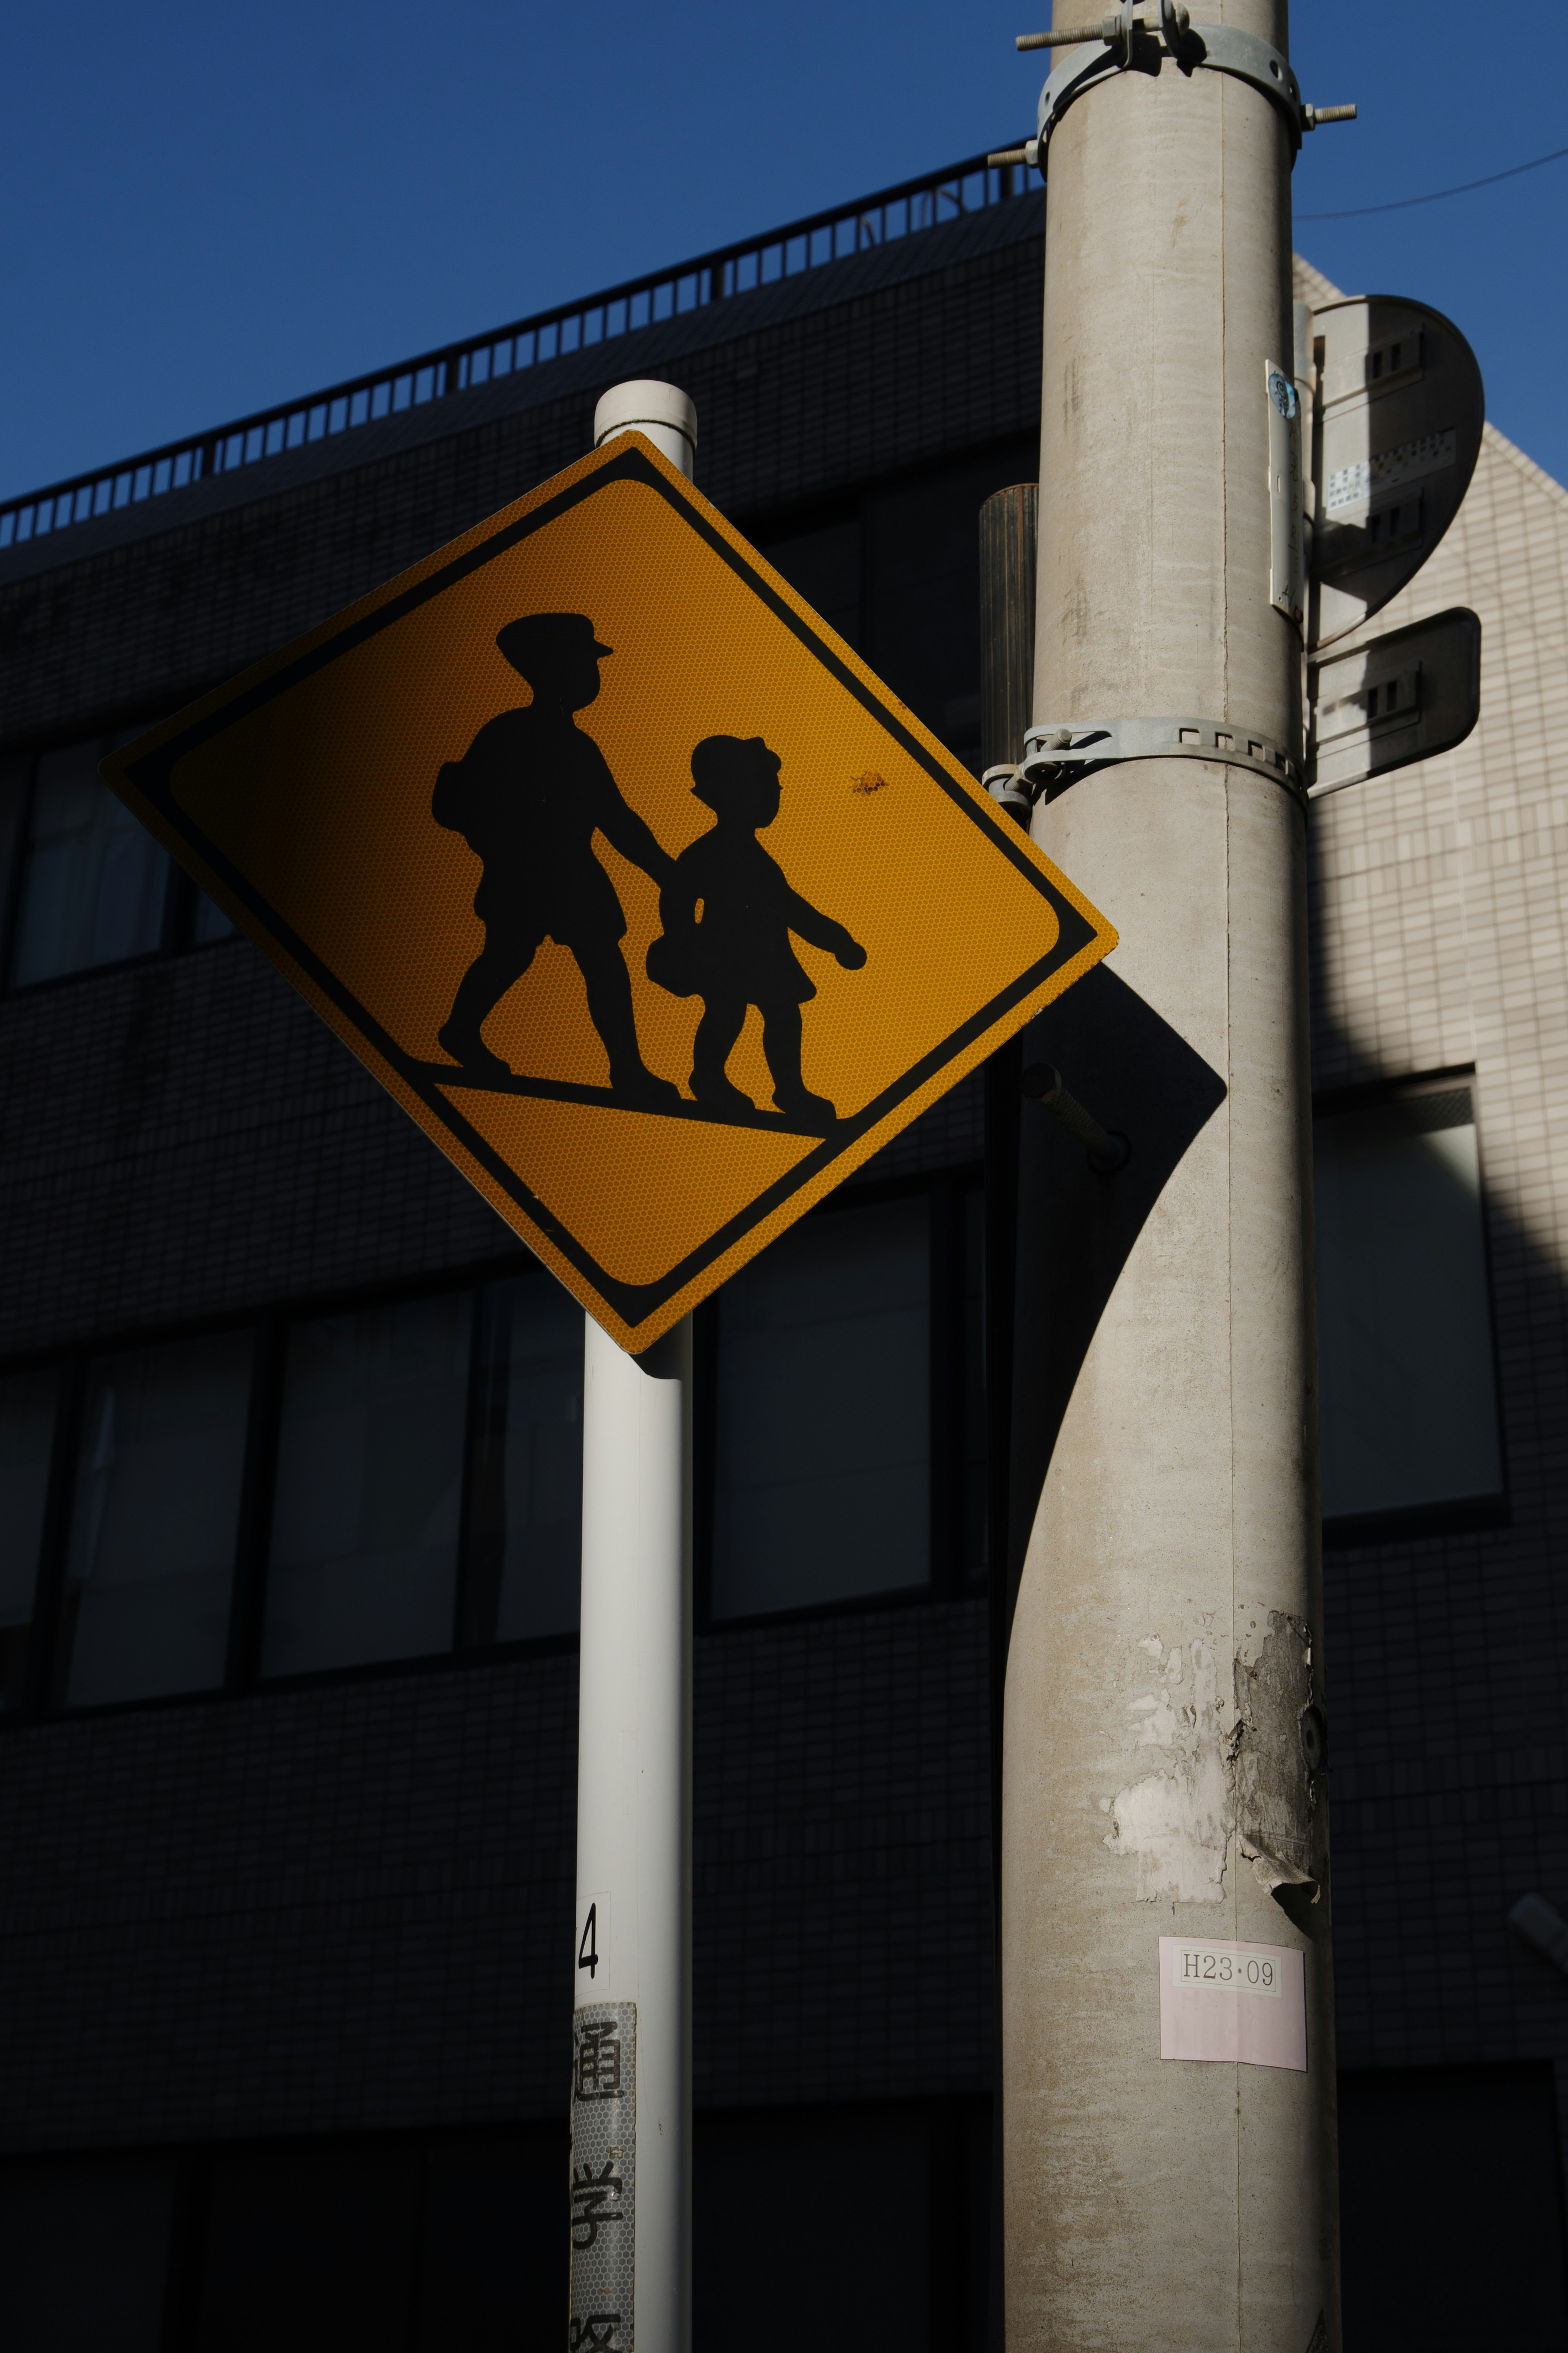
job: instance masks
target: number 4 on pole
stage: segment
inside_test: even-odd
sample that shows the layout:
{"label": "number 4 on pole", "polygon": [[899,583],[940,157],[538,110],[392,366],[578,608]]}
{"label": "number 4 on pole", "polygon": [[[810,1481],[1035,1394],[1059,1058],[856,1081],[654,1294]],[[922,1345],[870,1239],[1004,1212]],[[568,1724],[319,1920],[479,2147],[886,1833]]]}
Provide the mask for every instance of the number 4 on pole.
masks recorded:
{"label": "number 4 on pole", "polygon": [[579,1908],[576,1955],[576,1968],[579,1973],[586,1972],[592,1984],[595,1982],[599,1968],[603,1962],[607,1969],[609,1957],[609,1908],[607,1894],[600,1893],[588,1898],[585,1905]]}

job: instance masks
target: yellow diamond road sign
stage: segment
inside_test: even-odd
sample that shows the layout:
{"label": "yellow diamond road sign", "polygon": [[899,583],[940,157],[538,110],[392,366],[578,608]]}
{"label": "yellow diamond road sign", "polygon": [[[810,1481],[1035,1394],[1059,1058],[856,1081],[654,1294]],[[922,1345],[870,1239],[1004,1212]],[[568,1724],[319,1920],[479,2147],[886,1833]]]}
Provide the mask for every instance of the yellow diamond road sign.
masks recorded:
{"label": "yellow diamond road sign", "polygon": [[845,643],[645,438],[628,434],[587,458],[105,762],[105,777],[618,1342],[640,1351],[817,1201],[1115,944],[1108,924]]}

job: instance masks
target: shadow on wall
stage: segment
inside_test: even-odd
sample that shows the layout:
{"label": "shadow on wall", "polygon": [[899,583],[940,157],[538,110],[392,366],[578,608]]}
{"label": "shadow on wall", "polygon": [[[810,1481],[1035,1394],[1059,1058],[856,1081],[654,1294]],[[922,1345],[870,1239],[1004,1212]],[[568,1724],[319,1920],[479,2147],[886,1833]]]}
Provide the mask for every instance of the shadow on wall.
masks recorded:
{"label": "shadow on wall", "polygon": [[[1508,1909],[1537,1883],[1553,1901],[1564,1898],[1562,1662],[1545,1599],[1552,1556],[1552,1501],[1536,1462],[1541,1394],[1557,1386],[1568,1332],[1568,1292],[1558,1266],[1484,1184],[1489,1103],[1471,1075],[1384,1071],[1334,1021],[1325,957],[1320,834],[1309,829],[1310,949],[1314,1064],[1334,1082],[1317,1101],[1357,1152],[1355,1103],[1385,1104],[1404,1124],[1403,1152],[1423,1130],[1425,1215],[1446,1237],[1432,1295],[1371,1346],[1374,1267],[1362,1268],[1361,1299],[1325,1300],[1326,1366],[1362,1342],[1361,1395],[1409,1380],[1425,1350],[1466,1339],[1457,1414],[1437,1453],[1406,1430],[1403,1467],[1440,1500],[1367,1511],[1381,1468],[1345,1444],[1339,1449],[1341,1515],[1326,1530],[1324,1598],[1330,1706],[1346,2353],[1447,2353],[1489,2341],[1554,2349],[1568,2342],[1568,2270],[1562,2159],[1563,2060],[1568,2057],[1568,1980],[1509,1931]],[[1468,1090],[1475,1126],[1449,1125],[1453,1086]],[[1407,1241],[1382,1219],[1387,1241],[1381,1280]],[[1466,1242],[1461,1212],[1479,1191],[1484,1213]]]}

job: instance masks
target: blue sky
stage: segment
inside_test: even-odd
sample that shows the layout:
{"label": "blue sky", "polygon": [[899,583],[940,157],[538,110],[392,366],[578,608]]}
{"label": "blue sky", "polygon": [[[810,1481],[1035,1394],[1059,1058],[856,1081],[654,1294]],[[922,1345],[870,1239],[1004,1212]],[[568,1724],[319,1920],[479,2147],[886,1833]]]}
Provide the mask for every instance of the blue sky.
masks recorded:
{"label": "blue sky", "polygon": [[[1030,131],[1044,59],[1016,55],[1011,36],[1037,23],[1026,4],[798,0],[791,9],[670,0],[659,10],[600,0],[591,8],[449,0],[439,10],[404,0],[278,0],[265,12],[150,0],[135,10],[62,0],[10,20],[6,138],[0,146],[0,254],[7,363],[0,401],[0,495],[24,491],[936,166]],[[1310,137],[1295,175],[1299,215],[1384,203],[1503,169],[1568,142],[1568,115],[1548,47],[1476,37],[1477,11],[1454,0],[1298,0],[1292,53],[1309,99],[1359,101],[1362,121]],[[1370,219],[1299,223],[1297,246],[1346,290],[1415,294],[1453,316],[1478,349],[1492,419],[1561,480],[1568,476],[1566,161],[1478,194]]]}

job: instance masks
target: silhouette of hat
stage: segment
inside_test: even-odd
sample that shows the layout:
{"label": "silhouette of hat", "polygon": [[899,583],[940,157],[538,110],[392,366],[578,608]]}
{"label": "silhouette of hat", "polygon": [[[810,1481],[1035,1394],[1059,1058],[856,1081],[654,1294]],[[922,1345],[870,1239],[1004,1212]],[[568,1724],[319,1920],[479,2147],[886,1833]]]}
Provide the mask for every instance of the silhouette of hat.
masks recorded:
{"label": "silhouette of hat", "polygon": [[561,659],[590,654],[596,659],[614,650],[597,640],[590,618],[577,613],[547,613],[521,617],[504,626],[497,634],[496,644],[508,661],[531,684],[534,664],[546,671]]}
{"label": "silhouette of hat", "polygon": [[729,735],[717,735],[702,740],[693,750],[690,762],[695,796],[714,810],[734,787],[752,784],[765,775],[767,782],[775,781],[782,766],[780,755],[771,750],[761,736],[742,739]]}

